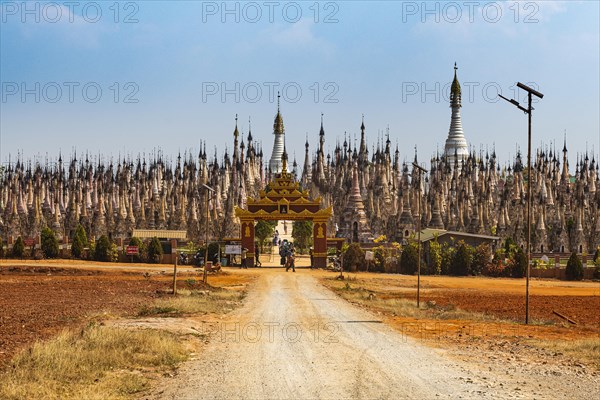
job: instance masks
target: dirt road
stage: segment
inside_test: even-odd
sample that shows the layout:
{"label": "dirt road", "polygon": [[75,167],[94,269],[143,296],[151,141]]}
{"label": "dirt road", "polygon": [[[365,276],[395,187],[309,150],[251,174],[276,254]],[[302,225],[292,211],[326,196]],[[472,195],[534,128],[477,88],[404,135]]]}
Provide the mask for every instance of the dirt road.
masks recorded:
{"label": "dirt road", "polygon": [[414,398],[422,399],[439,398],[561,398],[560,392],[544,393],[536,384],[515,389],[512,383],[502,384],[503,376],[489,377],[490,372],[452,360],[437,351],[424,346],[381,323],[377,316],[359,309],[340,299],[323,287],[306,270],[295,273],[281,271],[261,275],[243,306],[221,322],[206,323],[205,331],[213,338],[197,359],[182,367],[175,378],[166,378],[155,392],[145,397],[153,399],[342,399],[384,398],[389,399]]}

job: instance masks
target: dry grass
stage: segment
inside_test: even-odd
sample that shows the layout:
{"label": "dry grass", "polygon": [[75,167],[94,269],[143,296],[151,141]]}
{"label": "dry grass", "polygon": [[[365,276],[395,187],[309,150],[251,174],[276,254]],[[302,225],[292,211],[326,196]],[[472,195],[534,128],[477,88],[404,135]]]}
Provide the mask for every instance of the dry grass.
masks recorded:
{"label": "dry grass", "polygon": [[16,356],[7,370],[0,375],[0,398],[9,400],[16,399],[122,399],[149,387],[150,373],[171,368],[188,356],[183,344],[179,342],[175,336],[166,332],[151,330],[128,330],[101,326],[94,324],[78,331],[66,330],[49,341],[36,343],[29,349]]}
{"label": "dry grass", "polygon": [[156,300],[151,307],[143,307],[138,314],[140,316],[175,316],[199,314],[214,313],[225,313],[230,311],[238,305],[239,305],[245,294],[243,292],[222,290],[209,292],[183,289],[178,291],[178,295]]}
{"label": "dry grass", "polygon": [[576,340],[564,340],[560,341],[554,340],[533,341],[532,344],[543,349],[553,351],[557,353],[561,353],[575,360],[581,361],[585,363],[592,364],[596,369],[600,370],[600,337],[592,338]]}
{"label": "dry grass", "polygon": [[423,318],[438,320],[466,320],[482,322],[500,321],[499,319],[487,314],[465,311],[457,308],[451,305],[442,307],[429,303],[421,303],[421,307],[417,308],[414,300],[397,297],[386,297],[351,282],[346,282],[342,285],[338,284],[329,285],[336,293],[346,300],[356,304],[362,305],[371,309],[395,316],[405,317],[418,319]]}

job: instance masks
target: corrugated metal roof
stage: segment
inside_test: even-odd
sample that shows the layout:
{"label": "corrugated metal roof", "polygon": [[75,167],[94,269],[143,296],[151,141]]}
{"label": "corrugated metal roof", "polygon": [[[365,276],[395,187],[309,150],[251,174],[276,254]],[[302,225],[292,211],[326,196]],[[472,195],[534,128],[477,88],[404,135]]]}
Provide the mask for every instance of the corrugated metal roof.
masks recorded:
{"label": "corrugated metal roof", "polygon": [[145,238],[154,238],[152,237],[171,239],[183,239],[181,240],[187,239],[187,231],[183,230],[161,230],[139,229],[134,229],[132,236],[137,237],[142,239]]}
{"label": "corrugated metal roof", "polygon": [[480,234],[473,234],[464,232],[450,231],[429,228],[421,230],[421,242],[426,242],[431,240],[435,238],[436,236],[441,238],[443,236],[448,235],[458,237],[468,237],[482,239],[487,240],[496,241],[500,240],[500,237]]}

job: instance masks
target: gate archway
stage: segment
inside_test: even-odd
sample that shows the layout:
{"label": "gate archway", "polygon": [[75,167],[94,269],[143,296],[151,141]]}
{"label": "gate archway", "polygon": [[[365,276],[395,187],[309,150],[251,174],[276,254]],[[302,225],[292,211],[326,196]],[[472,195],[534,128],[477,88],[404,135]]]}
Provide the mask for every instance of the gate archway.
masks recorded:
{"label": "gate archway", "polygon": [[254,266],[255,242],[255,220],[289,220],[293,221],[304,220],[313,221],[313,263],[315,267],[325,268],[327,264],[327,225],[332,215],[332,207],[321,208],[321,198],[311,199],[308,192],[300,189],[299,184],[286,169],[284,164],[283,172],[268,184],[265,190],[261,190],[258,198],[247,197],[247,209],[236,207],[235,214],[240,220],[240,228],[241,246],[248,249],[248,257],[247,262],[248,266]]}

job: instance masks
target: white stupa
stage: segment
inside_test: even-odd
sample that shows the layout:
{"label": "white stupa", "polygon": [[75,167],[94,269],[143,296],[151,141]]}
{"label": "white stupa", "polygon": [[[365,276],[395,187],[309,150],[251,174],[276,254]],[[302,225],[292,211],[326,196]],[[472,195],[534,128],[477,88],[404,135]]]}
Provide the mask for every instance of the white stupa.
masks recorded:
{"label": "white stupa", "polygon": [[285,144],[285,134],[283,120],[280,113],[279,98],[280,97],[278,94],[278,107],[276,116],[274,121],[273,132],[275,136],[274,141],[272,153],[269,163],[269,167],[272,174],[280,174],[282,171],[282,156],[284,152]]}
{"label": "white stupa", "polygon": [[457,77],[457,67],[455,62],[454,79],[451,88],[450,101],[452,110],[450,126],[448,136],[445,143],[445,155],[450,165],[454,166],[455,162],[461,163],[462,160],[466,160],[469,154],[468,145],[463,131],[460,110],[461,106],[461,89]]}

